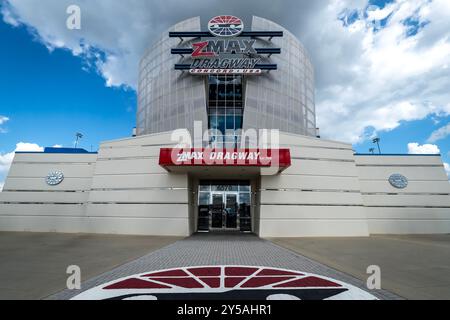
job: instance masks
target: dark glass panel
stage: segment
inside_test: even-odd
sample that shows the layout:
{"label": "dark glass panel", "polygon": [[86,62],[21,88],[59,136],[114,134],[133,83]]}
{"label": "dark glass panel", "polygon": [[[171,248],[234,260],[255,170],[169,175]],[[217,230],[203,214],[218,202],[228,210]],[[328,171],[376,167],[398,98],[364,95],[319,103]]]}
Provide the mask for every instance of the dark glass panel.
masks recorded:
{"label": "dark glass panel", "polygon": [[217,128],[220,132],[224,133],[225,131],[225,117],[223,116],[218,116],[217,119]]}
{"label": "dark glass panel", "polygon": [[234,115],[228,115],[226,118],[226,129],[235,129],[235,120],[234,122],[235,118]]}
{"label": "dark glass panel", "polygon": [[242,129],[242,127],[243,117],[241,116],[236,116],[235,119],[235,128],[238,129]]}
{"label": "dark glass panel", "polygon": [[199,195],[199,205],[209,205],[210,203],[210,193],[208,192],[200,192]]}

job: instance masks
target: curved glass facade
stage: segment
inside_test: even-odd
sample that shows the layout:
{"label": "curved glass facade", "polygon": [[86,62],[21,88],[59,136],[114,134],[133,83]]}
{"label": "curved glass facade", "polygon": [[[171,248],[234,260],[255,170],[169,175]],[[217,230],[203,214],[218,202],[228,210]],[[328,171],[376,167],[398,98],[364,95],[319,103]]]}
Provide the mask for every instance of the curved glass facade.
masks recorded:
{"label": "curved glass facade", "polygon": [[274,22],[258,17],[253,17],[252,31],[283,30],[285,35],[281,38],[274,38],[269,42],[257,38],[256,47],[281,47],[281,55],[274,55],[267,59],[267,63],[278,63],[278,70],[255,77],[248,77],[246,83],[246,91],[244,121],[244,129],[254,128],[275,129],[285,132],[311,136],[316,136],[316,124],[314,95],[314,75],[313,66],[304,47],[294,35]]}
{"label": "curved glass facade", "polygon": [[191,75],[187,72],[178,71],[173,68],[176,63],[185,63],[190,57],[169,54],[172,48],[191,48],[195,39],[182,40],[168,37],[169,31],[200,31],[200,19],[196,17],[183,21],[170,28],[146,53],[140,64],[140,70],[138,96],[137,135],[142,135],[186,128],[192,132],[194,121],[202,121],[204,129],[216,129],[217,133],[213,139],[215,145],[238,143],[241,129],[280,129],[280,131],[316,137],[316,126],[314,92],[314,73],[312,64],[305,49],[295,36],[274,22],[253,16],[252,31],[284,31],[284,36],[280,38],[266,39],[256,38],[255,47],[262,48],[270,47],[281,48],[281,55],[262,55],[261,63],[277,64],[279,69],[258,75],[245,76],[227,75]]}
{"label": "curved glass facade", "polygon": [[[139,71],[138,102],[136,134],[141,135],[170,131],[181,128],[187,128],[192,132],[194,121],[203,121],[205,130],[207,128],[206,99],[205,83],[204,79],[174,70],[174,65],[180,61],[181,57],[170,54],[170,50],[179,43],[179,39],[167,37],[170,31],[200,31],[200,19],[196,17],[181,22],[167,30],[155,44],[147,50],[140,64]],[[189,46],[192,42],[186,41],[183,45]]]}

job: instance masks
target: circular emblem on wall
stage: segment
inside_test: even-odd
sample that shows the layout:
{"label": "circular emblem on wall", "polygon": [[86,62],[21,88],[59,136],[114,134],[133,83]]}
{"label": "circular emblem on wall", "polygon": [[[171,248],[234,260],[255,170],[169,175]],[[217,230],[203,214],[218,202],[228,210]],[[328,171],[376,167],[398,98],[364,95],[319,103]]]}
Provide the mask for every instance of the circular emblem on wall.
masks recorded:
{"label": "circular emblem on wall", "polygon": [[113,281],[88,290],[73,298],[75,300],[326,300],[376,300],[376,297],[356,287],[340,281],[310,273],[274,268],[247,266],[196,266],[191,267],[161,270],[130,276]]}
{"label": "circular emblem on wall", "polygon": [[53,171],[48,174],[46,178],[46,183],[51,186],[55,186],[61,184],[64,179],[64,174],[60,171]]}
{"label": "circular emblem on wall", "polygon": [[223,16],[218,16],[213,18],[209,21],[208,28],[211,33],[215,36],[222,37],[230,37],[237,36],[242,33],[244,28],[244,24],[242,20],[234,16],[225,15]]}
{"label": "circular emblem on wall", "polygon": [[408,185],[408,179],[404,176],[400,174],[394,174],[389,177],[389,183],[394,187],[398,189],[403,189],[407,187]]}

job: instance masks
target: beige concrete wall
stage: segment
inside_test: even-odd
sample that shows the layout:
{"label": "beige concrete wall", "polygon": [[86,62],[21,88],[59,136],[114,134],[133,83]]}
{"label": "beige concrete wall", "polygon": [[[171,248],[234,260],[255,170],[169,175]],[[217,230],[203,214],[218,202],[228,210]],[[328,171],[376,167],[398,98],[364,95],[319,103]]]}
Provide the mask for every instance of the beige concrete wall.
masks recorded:
{"label": "beige concrete wall", "polygon": [[[252,209],[254,231],[263,237],[360,236],[387,233],[450,233],[450,186],[440,156],[355,156],[351,145],[343,143],[283,133],[281,137],[281,147],[291,149],[292,166],[279,175],[271,176],[251,177],[254,203]],[[171,147],[170,134],[165,133],[102,143],[98,154],[65,154],[19,153],[15,157],[0,198],[0,231],[79,232],[186,236],[195,231],[197,222],[196,189],[198,177],[169,173],[158,165],[160,147]],[[410,180],[407,189],[396,189],[389,184],[388,177],[395,173],[403,174]],[[65,176],[63,183],[53,187],[47,185],[44,178],[53,170],[62,170]]]}
{"label": "beige concrete wall", "polygon": [[[16,155],[5,184],[4,191],[0,193],[0,230],[9,231],[63,232],[76,233],[80,232],[118,234],[164,235],[186,236],[192,232],[189,225],[188,175],[170,175],[158,165],[160,148],[170,146],[170,134],[159,134],[102,143],[98,154],[57,154],[29,153]],[[46,184],[45,179],[49,171],[60,170],[66,175],[62,184],[53,187]]]}
{"label": "beige concrete wall", "polygon": [[368,228],[359,184],[358,173],[353,155],[352,145],[319,139],[287,134],[281,134],[280,140],[282,148],[287,148],[291,149],[292,166],[279,175],[261,177],[260,237],[301,237],[324,236],[368,236]]}
{"label": "beige concrete wall", "polygon": [[[441,233],[450,233],[450,184],[440,156],[404,155],[406,156],[355,156],[360,178],[361,191],[366,209],[370,234],[409,234],[420,233],[424,234]],[[389,177],[396,173],[404,175],[409,181],[407,188],[403,189],[397,189],[388,182]]]}
{"label": "beige concrete wall", "polygon": [[[0,231],[68,232],[73,233],[86,231],[86,205],[91,187],[93,173],[95,169],[97,154],[55,154],[33,153],[16,153],[3,190],[0,194]],[[60,169],[64,174],[64,181],[56,186],[48,186],[45,180],[48,173]]]}
{"label": "beige concrete wall", "polygon": [[170,174],[159,165],[159,156],[160,148],[170,147],[170,134],[159,134],[102,143],[100,147],[96,167],[93,176],[92,189],[89,195],[87,212],[89,232],[107,233],[186,236],[190,234],[192,226],[189,217],[188,178],[186,174]]}

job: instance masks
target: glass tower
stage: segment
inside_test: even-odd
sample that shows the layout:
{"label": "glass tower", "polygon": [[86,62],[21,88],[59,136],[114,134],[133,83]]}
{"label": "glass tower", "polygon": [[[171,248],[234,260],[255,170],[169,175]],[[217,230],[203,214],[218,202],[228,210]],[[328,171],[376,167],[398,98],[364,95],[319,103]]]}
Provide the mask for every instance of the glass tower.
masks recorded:
{"label": "glass tower", "polygon": [[209,143],[218,147],[231,147],[239,143],[240,131],[250,129],[278,129],[283,132],[316,137],[316,122],[314,92],[314,72],[310,57],[301,43],[294,35],[276,23],[263,18],[253,17],[251,31],[284,31],[284,36],[280,38],[255,38],[255,48],[281,48],[281,54],[272,55],[260,55],[261,63],[272,63],[278,65],[278,69],[258,75],[246,76],[224,75],[194,75],[174,69],[174,65],[192,63],[191,55],[172,55],[170,51],[174,48],[192,49],[192,43],[198,42],[199,38],[169,38],[169,31],[201,31],[200,17],[196,17],[178,23],[165,32],[157,42],[149,48],[141,61],[138,92],[137,135],[167,132],[186,127],[192,134],[195,121],[201,121],[203,132],[210,128],[213,137]]}

